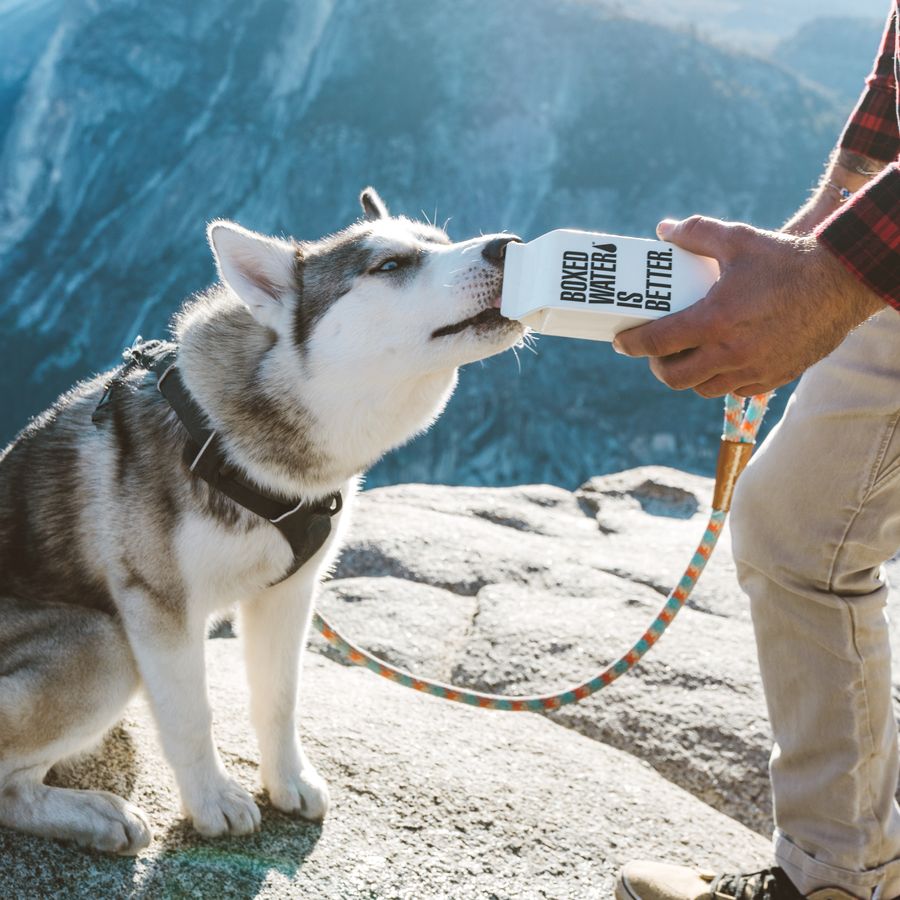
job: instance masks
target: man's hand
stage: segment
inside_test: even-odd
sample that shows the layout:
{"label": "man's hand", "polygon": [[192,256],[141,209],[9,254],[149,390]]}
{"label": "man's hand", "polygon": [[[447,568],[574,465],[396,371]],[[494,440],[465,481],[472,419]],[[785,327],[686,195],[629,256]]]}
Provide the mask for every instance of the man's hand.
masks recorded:
{"label": "man's hand", "polygon": [[732,392],[745,396],[766,392],[789,382],[836,347],[853,328],[885,306],[884,302],[853,276],[814,238],[759,230],[748,226],[695,216],[681,222],[663,221],[658,228],[659,236],[687,250],[717,259],[721,275],[706,297],[687,309],[618,335],[613,345],[619,352],[631,356],[649,356],[651,371],[668,386],[678,390],[691,388],[706,398]]}

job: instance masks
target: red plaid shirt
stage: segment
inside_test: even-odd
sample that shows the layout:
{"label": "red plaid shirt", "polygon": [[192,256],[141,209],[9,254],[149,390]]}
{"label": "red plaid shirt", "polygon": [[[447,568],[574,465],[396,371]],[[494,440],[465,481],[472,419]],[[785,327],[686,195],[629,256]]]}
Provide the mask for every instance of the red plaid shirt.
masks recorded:
{"label": "red plaid shirt", "polygon": [[816,229],[816,236],[856,277],[900,311],[900,167],[897,160],[900,155],[900,50],[898,46],[898,22],[900,0],[894,0],[874,69],[841,137],[840,147],[888,164],[880,174],[859,191]]}

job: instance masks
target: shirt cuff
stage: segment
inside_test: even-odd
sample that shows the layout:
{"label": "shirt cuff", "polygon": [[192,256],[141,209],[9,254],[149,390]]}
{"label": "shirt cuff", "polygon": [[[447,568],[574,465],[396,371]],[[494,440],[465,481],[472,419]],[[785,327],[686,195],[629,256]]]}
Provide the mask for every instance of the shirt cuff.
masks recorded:
{"label": "shirt cuff", "polygon": [[895,163],[886,168],[849,201],[840,207],[816,229],[815,236],[849,271],[888,303],[900,311],[900,167]]}
{"label": "shirt cuff", "polygon": [[847,122],[839,142],[840,147],[876,160],[889,162],[896,160],[900,152],[900,132],[898,132],[896,92],[873,85],[861,95],[856,107]]}

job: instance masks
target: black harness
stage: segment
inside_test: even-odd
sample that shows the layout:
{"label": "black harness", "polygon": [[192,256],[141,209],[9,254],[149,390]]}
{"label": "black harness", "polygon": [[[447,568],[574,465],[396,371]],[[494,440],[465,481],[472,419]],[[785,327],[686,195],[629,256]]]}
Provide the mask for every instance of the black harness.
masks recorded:
{"label": "black harness", "polygon": [[130,372],[137,368],[143,369],[155,376],[155,386],[175,413],[188,435],[183,457],[190,472],[242,507],[265,519],[277,528],[288,542],[295,557],[287,572],[271,584],[277,584],[291,576],[321,548],[331,533],[331,519],[342,509],[342,494],[338,491],[310,505],[301,498],[292,502],[286,502],[243,481],[225,461],[219,435],[208,427],[204,413],[185,387],[177,366],[177,344],[155,340],[143,342],[139,337],[134,345],[123,353],[124,362],[106,385],[105,391],[92,416],[93,423],[99,428],[106,420],[110,406]]}

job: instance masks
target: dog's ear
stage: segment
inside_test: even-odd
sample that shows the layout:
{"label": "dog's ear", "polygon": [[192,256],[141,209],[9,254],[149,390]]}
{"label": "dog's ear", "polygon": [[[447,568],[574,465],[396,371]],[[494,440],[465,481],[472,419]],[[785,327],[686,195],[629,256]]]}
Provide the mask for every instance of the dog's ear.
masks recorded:
{"label": "dog's ear", "polygon": [[388,218],[390,214],[386,205],[380,196],[374,188],[370,186],[364,189],[360,196],[360,203],[364,212],[366,220],[376,220],[382,218]]}
{"label": "dog's ear", "polygon": [[292,290],[296,260],[299,250],[297,244],[257,234],[229,221],[217,220],[208,225],[207,236],[215,258],[220,279],[245,303],[260,322],[273,328],[281,314],[284,300]]}

